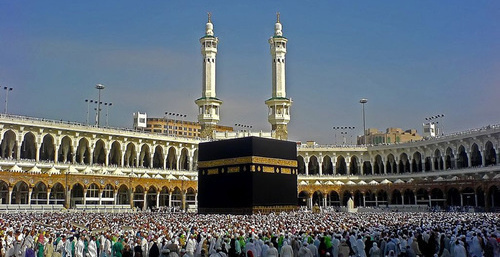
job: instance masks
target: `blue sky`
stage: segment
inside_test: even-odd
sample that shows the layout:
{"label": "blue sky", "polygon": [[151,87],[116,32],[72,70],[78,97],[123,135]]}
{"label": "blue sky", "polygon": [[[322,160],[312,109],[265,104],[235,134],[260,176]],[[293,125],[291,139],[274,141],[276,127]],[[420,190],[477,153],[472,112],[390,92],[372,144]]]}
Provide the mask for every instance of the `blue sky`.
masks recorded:
{"label": "blue sky", "polygon": [[[0,0],[0,85],[15,88],[9,94],[9,113],[53,119],[85,122],[87,106],[84,100],[98,98],[94,84],[101,83],[107,87],[102,93],[103,102],[113,102],[109,118],[110,125],[117,127],[132,127],[132,112],[141,111],[152,117],[161,117],[165,111],[187,114],[189,120],[196,120],[197,108],[193,101],[201,96],[202,64],[199,39],[203,35],[208,12],[212,12],[215,33],[220,39],[217,60],[217,95],[223,102],[220,125],[251,124],[255,130],[270,131],[264,101],[271,96],[271,59],[267,40],[273,33],[276,12],[280,12],[284,35],[289,39],[287,59],[287,96],[293,98],[292,119],[289,125],[290,140],[314,140],[325,145],[334,142],[333,126],[355,126],[352,135],[362,134],[362,114],[359,98],[368,98],[366,109],[366,126],[384,130],[388,127],[415,128],[420,132],[424,118],[438,114],[446,114],[441,123],[445,132],[453,132],[499,123],[500,73],[500,1],[127,1],[22,1]],[[0,101],[4,104],[5,92],[1,90]]]}

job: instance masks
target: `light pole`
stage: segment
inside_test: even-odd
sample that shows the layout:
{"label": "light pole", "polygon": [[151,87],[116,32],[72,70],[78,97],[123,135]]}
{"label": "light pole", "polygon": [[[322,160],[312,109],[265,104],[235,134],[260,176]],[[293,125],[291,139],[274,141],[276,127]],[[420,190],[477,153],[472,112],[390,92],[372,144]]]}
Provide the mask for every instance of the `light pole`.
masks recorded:
{"label": "light pole", "polygon": [[[335,132],[335,143],[337,143],[336,140],[336,131],[340,131],[341,136],[342,134],[343,140],[343,145],[346,145],[346,136],[350,130],[354,130],[356,128],[353,126],[341,126],[339,127],[333,127],[333,129]],[[351,145],[352,143],[352,138],[351,140]]]}
{"label": "light pole", "polygon": [[363,98],[359,101],[362,105],[362,110],[363,126],[363,144],[366,145],[366,129],[365,112],[365,104],[366,104],[368,100],[365,98]]}
{"label": "light pole", "polygon": [[247,131],[249,132],[252,128],[253,126],[252,125],[248,125],[242,124],[236,123],[238,124],[234,124],[236,128],[237,127],[242,128],[243,130],[243,132],[247,132]]}
{"label": "light pole", "polygon": [[105,86],[101,84],[96,84],[95,88],[98,89],[98,98],[97,107],[96,124],[98,128],[100,124],[100,119],[101,103],[102,105],[101,98],[101,90],[105,89]]}
{"label": "light pole", "polygon": [[444,114],[440,114],[425,118],[426,121],[429,121],[430,124],[435,124],[436,126],[437,133],[435,134],[439,134],[444,135],[443,128],[442,119],[441,122],[441,129],[439,129],[437,125],[438,125],[440,121],[436,121],[439,119],[439,120],[445,116]]}
{"label": "light pole", "polygon": [[[175,117],[181,118],[181,128],[182,130],[181,135],[184,135],[184,129],[183,122],[183,118],[185,118],[188,116],[185,114],[176,113],[170,112],[165,112],[165,114],[167,117],[170,116],[172,116],[174,121],[173,123],[176,125],[177,125],[178,120],[175,119]],[[169,133],[168,122],[168,118],[167,119],[167,136]],[[174,131],[175,133],[173,134],[177,135],[178,131]],[[179,130],[178,126],[177,129],[178,130]]]}
{"label": "light pole", "polygon": [[89,118],[90,104],[95,102],[97,101],[86,99],[85,100],[85,101],[87,104],[86,122],[87,125],[89,125]]}
{"label": "light pole", "polygon": [[7,114],[8,108],[8,95],[9,91],[11,91],[14,89],[10,87],[5,87],[3,88],[6,92],[5,103],[4,113]]}
{"label": "light pole", "polygon": [[109,107],[113,106],[112,105],[112,103],[104,103],[104,104],[106,108],[106,127],[108,127],[109,109]]}

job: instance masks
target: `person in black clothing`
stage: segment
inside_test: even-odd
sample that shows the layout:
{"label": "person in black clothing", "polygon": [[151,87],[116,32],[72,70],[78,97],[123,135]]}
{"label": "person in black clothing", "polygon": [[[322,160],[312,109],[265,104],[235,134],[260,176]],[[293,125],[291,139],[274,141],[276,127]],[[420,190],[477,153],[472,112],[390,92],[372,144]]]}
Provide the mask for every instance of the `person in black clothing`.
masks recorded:
{"label": "person in black clothing", "polygon": [[138,239],[136,244],[133,250],[134,252],[134,257],[142,257],[143,255],[142,250],[141,243],[140,239]]}
{"label": "person in black clothing", "polygon": [[159,257],[160,253],[159,248],[156,241],[157,240],[153,241],[153,245],[151,247],[149,251],[149,257]]}

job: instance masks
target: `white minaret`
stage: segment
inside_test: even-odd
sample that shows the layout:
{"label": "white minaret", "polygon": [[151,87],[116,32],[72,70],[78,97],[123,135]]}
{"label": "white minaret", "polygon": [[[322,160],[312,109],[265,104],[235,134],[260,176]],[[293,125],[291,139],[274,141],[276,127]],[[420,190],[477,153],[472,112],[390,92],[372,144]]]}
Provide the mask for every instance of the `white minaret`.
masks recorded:
{"label": "white minaret", "polygon": [[214,36],[213,27],[211,20],[211,15],[209,12],[208,17],[208,21],[206,24],[206,34],[200,39],[201,47],[201,52],[203,56],[203,70],[202,93],[202,97],[195,101],[199,108],[198,120],[201,126],[200,137],[205,138],[212,138],[216,126],[220,119],[219,117],[220,113],[219,112],[222,101],[216,97],[216,61],[218,38]]}
{"label": "white minaret", "polygon": [[290,121],[290,107],[292,103],[292,100],[286,97],[285,63],[286,59],[286,45],[288,40],[283,36],[279,13],[277,13],[277,20],[275,24],[275,29],[274,36],[269,39],[270,49],[272,60],[272,97],[264,102],[268,107],[268,120],[271,124],[274,137],[278,139],[287,140],[288,136],[287,125]]}

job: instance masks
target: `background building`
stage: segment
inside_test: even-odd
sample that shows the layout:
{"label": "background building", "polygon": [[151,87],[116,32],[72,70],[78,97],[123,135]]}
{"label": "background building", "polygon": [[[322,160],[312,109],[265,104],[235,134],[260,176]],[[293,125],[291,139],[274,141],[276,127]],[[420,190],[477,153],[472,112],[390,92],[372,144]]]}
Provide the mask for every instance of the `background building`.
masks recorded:
{"label": "background building", "polygon": [[[159,118],[147,118],[146,122],[146,126],[143,130],[146,132],[165,134],[167,135],[183,137],[192,138],[200,138],[201,126],[199,122],[188,121],[175,119]],[[216,125],[214,130],[217,132],[233,132],[233,127],[228,126]]]}
{"label": "background building", "polygon": [[369,128],[366,132],[366,141],[363,140],[364,135],[358,136],[357,141],[358,145],[365,141],[369,145],[388,144],[401,143],[417,141],[422,140],[422,136],[419,135],[415,129],[411,129],[404,131],[400,128],[387,128],[385,133],[380,131],[375,128]]}

